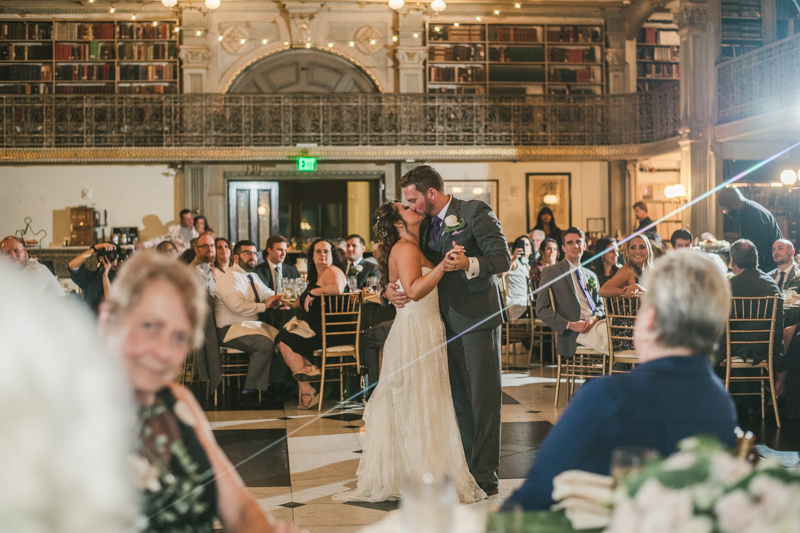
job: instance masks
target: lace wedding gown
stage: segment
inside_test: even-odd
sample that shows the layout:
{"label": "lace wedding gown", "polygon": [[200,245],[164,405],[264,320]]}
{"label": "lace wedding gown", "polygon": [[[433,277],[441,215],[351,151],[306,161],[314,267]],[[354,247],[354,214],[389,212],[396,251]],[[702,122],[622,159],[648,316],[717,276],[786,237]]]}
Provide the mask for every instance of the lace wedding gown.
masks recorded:
{"label": "lace wedding gown", "polygon": [[[445,332],[439,309],[438,290],[434,290],[418,302],[411,302],[397,311],[396,318],[385,344],[379,382],[364,411],[365,433],[364,449],[357,473],[357,489],[335,495],[334,500],[374,502],[399,499],[401,489],[407,475],[418,472],[447,473],[451,478],[461,503],[480,501],[486,497],[470,473],[465,458],[453,405],[449,381]],[[430,268],[423,268],[423,275],[429,272]]]}

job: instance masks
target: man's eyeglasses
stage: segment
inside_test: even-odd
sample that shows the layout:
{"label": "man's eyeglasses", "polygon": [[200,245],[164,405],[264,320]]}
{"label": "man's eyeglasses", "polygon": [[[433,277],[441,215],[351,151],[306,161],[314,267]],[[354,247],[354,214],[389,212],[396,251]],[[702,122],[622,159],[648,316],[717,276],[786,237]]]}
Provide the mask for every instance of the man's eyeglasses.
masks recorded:
{"label": "man's eyeglasses", "polygon": [[211,245],[207,244],[203,244],[201,245],[197,245],[196,248],[205,249],[207,249],[211,247]]}
{"label": "man's eyeglasses", "polygon": [[258,252],[254,251],[243,250],[239,252],[239,255],[244,256],[254,256],[258,254],[256,253]]}

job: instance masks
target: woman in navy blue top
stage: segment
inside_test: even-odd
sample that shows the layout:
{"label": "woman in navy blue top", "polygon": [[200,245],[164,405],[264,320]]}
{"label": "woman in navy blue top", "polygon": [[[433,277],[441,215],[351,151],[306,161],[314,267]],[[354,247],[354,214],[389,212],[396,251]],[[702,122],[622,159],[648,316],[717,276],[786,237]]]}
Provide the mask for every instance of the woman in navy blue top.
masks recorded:
{"label": "woman in navy blue top", "polygon": [[634,329],[634,345],[641,362],[630,374],[618,374],[591,380],[583,385],[543,443],[524,483],[505,503],[504,510],[518,504],[527,510],[546,509],[552,504],[553,478],[564,471],[576,469],[608,476],[613,449],[624,446],[641,446],[657,449],[664,457],[675,451],[676,444],[683,438],[700,434],[716,436],[723,444],[733,446],[737,420],[734,405],[724,386],[711,370],[709,358],[724,329],[730,306],[730,285],[710,259],[700,252],[680,250],[659,259],[644,277],[645,292]]}

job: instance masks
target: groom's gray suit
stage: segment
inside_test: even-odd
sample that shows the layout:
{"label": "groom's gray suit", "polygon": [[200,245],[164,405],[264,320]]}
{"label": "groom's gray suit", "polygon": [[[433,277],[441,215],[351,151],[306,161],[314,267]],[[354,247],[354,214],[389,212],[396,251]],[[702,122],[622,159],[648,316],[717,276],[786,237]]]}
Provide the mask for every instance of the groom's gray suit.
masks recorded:
{"label": "groom's gray suit", "polygon": [[437,243],[433,239],[431,219],[426,219],[421,226],[421,247],[427,258],[436,264],[442,261],[455,242],[464,247],[466,256],[478,259],[479,275],[468,280],[466,271],[446,272],[438,285],[440,310],[446,327],[449,374],[454,405],[466,459],[472,474],[481,487],[490,490],[497,487],[500,450],[501,399],[500,325],[504,322],[497,275],[510,269],[510,257],[507,243],[497,217],[487,204],[478,200],[462,201],[453,196],[445,216],[453,215],[467,223],[463,229],[445,234],[446,227],[443,223]]}

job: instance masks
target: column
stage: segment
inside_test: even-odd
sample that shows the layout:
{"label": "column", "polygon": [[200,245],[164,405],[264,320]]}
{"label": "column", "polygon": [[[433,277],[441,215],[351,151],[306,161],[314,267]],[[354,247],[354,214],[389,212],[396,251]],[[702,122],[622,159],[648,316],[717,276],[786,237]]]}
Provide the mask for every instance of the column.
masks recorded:
{"label": "column", "polygon": [[210,52],[208,44],[208,35],[205,18],[200,11],[193,9],[185,9],[182,14],[182,21],[183,43],[180,47],[179,56],[182,62],[182,93],[203,93],[207,92],[208,61],[210,57]]}
{"label": "column", "polygon": [[629,92],[629,66],[626,57],[625,20],[619,13],[613,15],[609,15],[606,21],[606,34],[608,46],[605,50],[608,69],[608,94],[619,94]]}
{"label": "column", "polygon": [[421,14],[415,13],[398,14],[398,24],[399,44],[396,50],[398,81],[398,89],[400,93],[423,93],[425,89],[425,61],[427,57],[427,48],[422,46],[425,29],[424,20]]}

